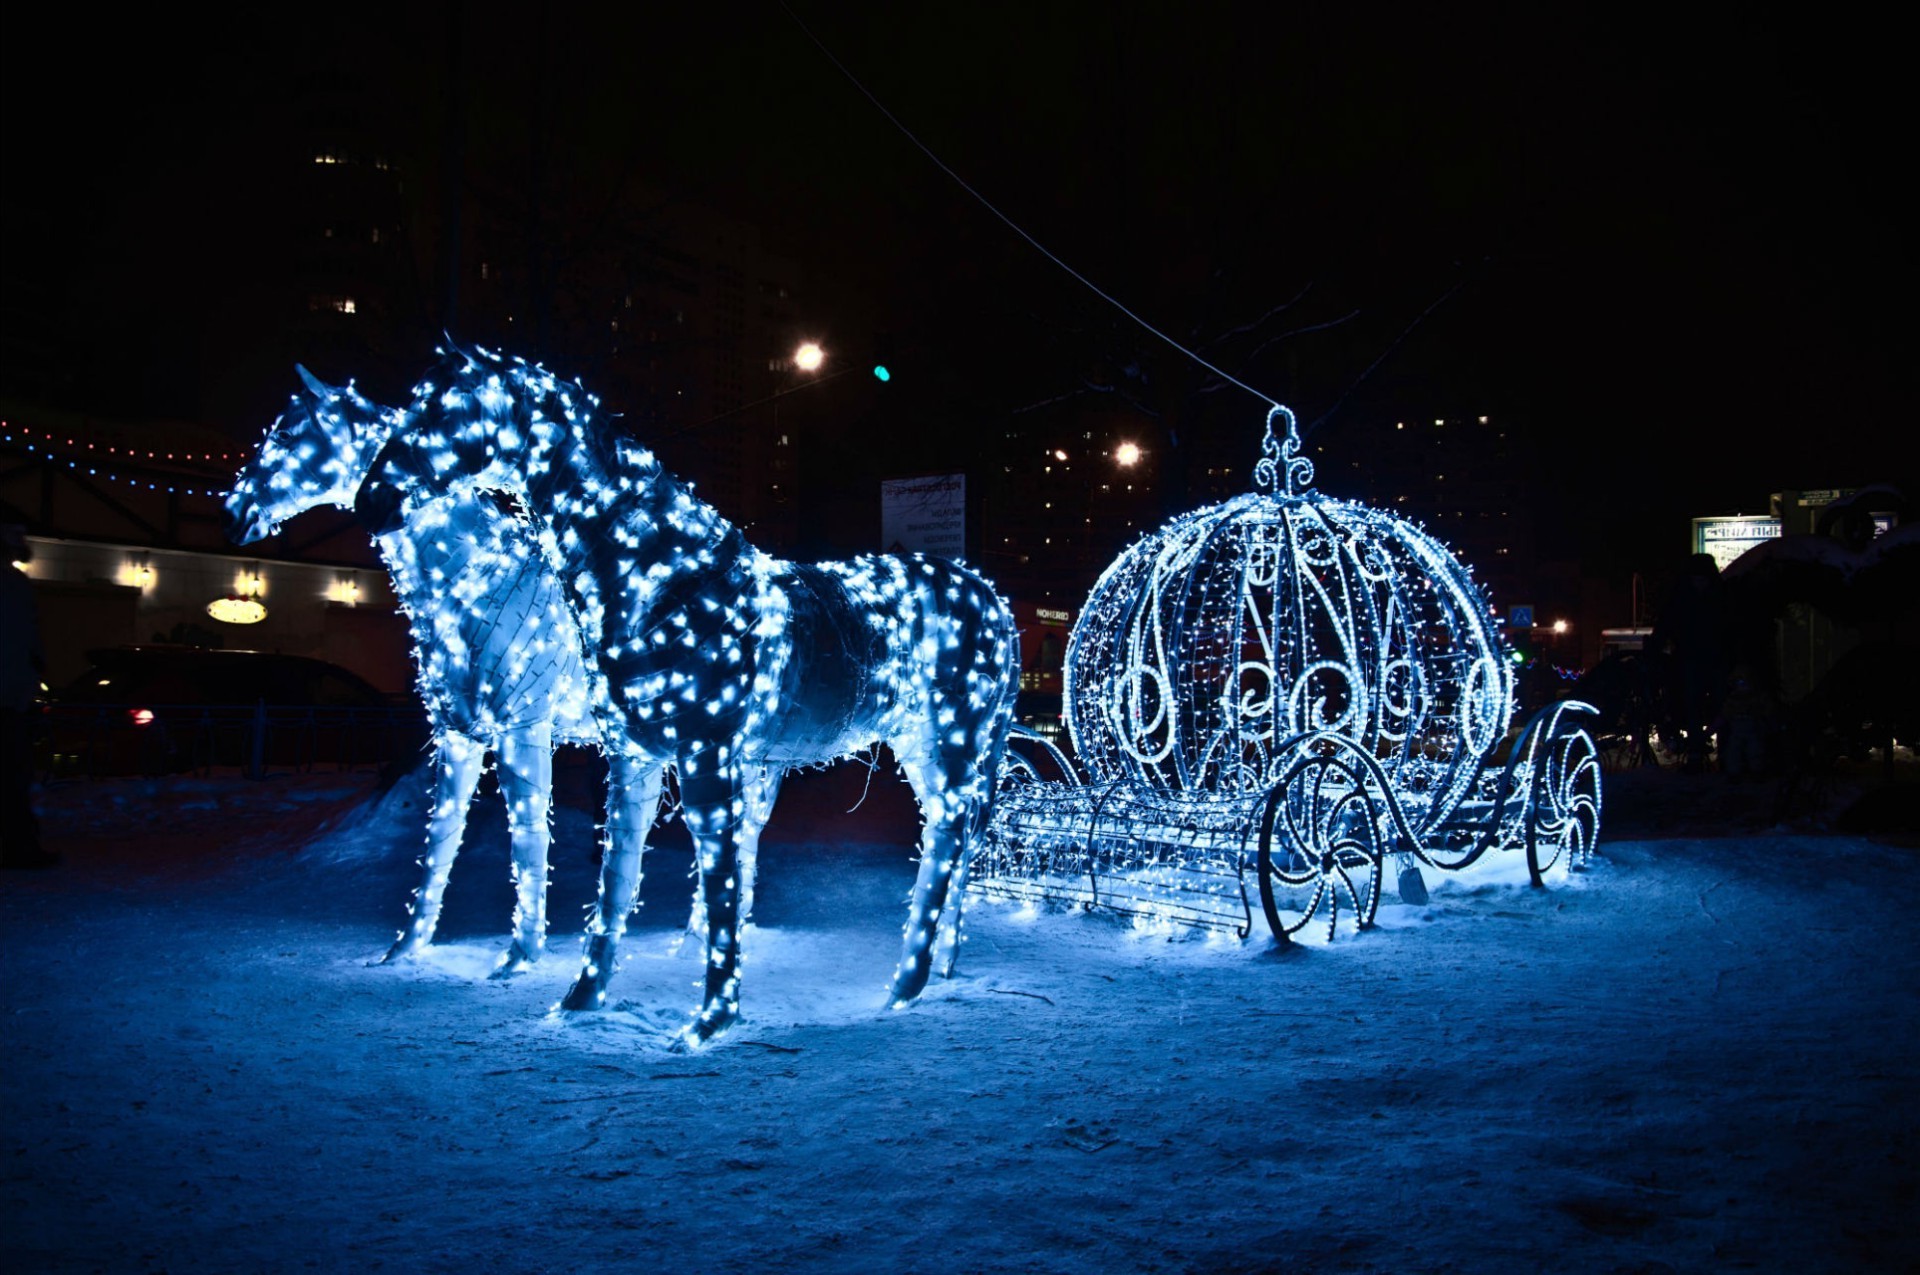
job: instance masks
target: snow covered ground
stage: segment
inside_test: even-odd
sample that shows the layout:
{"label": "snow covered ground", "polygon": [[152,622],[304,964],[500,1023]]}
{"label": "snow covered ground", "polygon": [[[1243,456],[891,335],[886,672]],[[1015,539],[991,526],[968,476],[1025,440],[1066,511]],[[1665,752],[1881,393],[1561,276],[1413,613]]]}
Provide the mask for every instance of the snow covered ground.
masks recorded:
{"label": "snow covered ground", "polygon": [[0,879],[6,1077],[0,1107],[0,1261],[8,1271],[1042,1271],[1913,1270],[1920,1163],[1915,924],[1920,885],[1913,840],[1766,827],[1717,775],[1640,774],[1612,783],[1604,862],[1552,893],[1505,885],[1437,891],[1429,907],[1384,906],[1379,931],[1282,956],[1265,940],[1171,939],[1101,916],[977,906],[960,976],[903,1013],[880,1012],[912,874],[910,801],[890,778],[850,817],[865,775],[851,767],[793,780],[767,840],[744,989],[747,1022],[715,1049],[683,1056],[664,1044],[694,1006],[697,952],[677,940],[690,895],[688,847],[676,827],[649,856],[644,906],[607,1014],[555,1018],[593,884],[591,782],[578,763],[562,769],[549,961],[511,984],[485,980],[511,912],[503,819],[484,795],[432,958],[410,967],[370,967],[397,930],[419,840],[417,791],[377,794],[368,775],[79,782],[40,795],[49,839],[67,863]]}

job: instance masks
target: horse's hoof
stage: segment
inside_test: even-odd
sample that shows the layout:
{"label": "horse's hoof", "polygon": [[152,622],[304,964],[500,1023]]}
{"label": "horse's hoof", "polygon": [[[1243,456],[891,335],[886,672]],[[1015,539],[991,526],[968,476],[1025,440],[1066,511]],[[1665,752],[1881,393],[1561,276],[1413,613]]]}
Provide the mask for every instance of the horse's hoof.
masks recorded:
{"label": "horse's hoof", "polygon": [[915,971],[911,970],[904,972],[894,980],[889,992],[888,1002],[890,1008],[899,1009],[914,1002],[925,988],[929,980],[930,969],[922,969]]}
{"label": "horse's hoof", "polygon": [[713,1042],[730,1029],[737,1020],[738,1014],[736,1010],[703,1009],[676,1039],[676,1046],[679,1051],[697,1050]]}
{"label": "horse's hoof", "polygon": [[560,1009],[572,1012],[593,1011],[603,1008],[606,998],[605,989],[594,979],[583,977],[574,983],[560,1004]]}
{"label": "horse's hoof", "polygon": [[488,977],[492,980],[507,980],[531,968],[538,958],[538,954],[529,955],[517,941],[501,956]]}

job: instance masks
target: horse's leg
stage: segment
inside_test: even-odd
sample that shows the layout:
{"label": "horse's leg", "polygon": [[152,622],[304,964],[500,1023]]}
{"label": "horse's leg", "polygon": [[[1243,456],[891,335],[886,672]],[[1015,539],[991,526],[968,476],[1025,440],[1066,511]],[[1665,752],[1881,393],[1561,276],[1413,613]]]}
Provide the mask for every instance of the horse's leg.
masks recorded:
{"label": "horse's leg", "polygon": [[[760,834],[769,818],[785,775],[782,769],[764,768],[745,772],[744,796],[746,817],[739,834],[741,895],[739,915],[742,927],[748,924],[752,915]],[[707,927],[704,889],[695,889],[686,933],[704,939]]]}
{"label": "horse's leg", "polygon": [[516,893],[512,941],[491,976],[504,979],[525,970],[543,954],[546,935],[546,901],[551,833],[549,819],[552,770],[551,722],[542,722],[507,733],[501,744],[499,766],[502,793],[507,803],[512,853],[512,875]]}
{"label": "horse's leg", "polygon": [[464,832],[467,811],[479,777],[485,750],[481,743],[449,730],[440,734],[435,759],[435,779],[431,791],[426,853],[422,860],[423,877],[409,905],[411,920],[383,959],[383,963],[415,954],[430,942],[437,926],[450,869],[459,849]]}
{"label": "horse's leg", "polygon": [[965,790],[981,794],[968,798],[966,814],[959,824],[963,840],[955,852],[955,864],[947,901],[938,922],[933,953],[933,968],[942,979],[952,977],[964,936],[963,913],[966,886],[974,846],[990,815],[992,801],[1011,723],[1011,712],[999,714],[991,732],[988,752],[963,784]]}
{"label": "horse's leg", "polygon": [[[903,938],[902,954],[891,985],[889,1007],[901,1008],[918,996],[930,977],[934,943],[942,914],[948,911],[964,846],[966,828],[973,815],[975,802],[983,797],[979,767],[970,752],[932,747],[922,740],[915,746],[896,741],[893,746],[918,800],[923,818],[920,861]],[[955,906],[952,917],[957,925],[958,910]]]}
{"label": "horse's leg", "polygon": [[734,764],[712,769],[687,768],[680,776],[684,812],[695,848],[706,922],[704,1001],[682,1039],[695,1046],[711,1041],[738,1019],[740,950],[739,945],[744,879],[742,848],[756,846],[759,829],[748,794],[761,777]]}
{"label": "horse's leg", "polygon": [[784,769],[766,768],[755,773],[749,772],[745,786],[745,820],[739,832],[739,850],[741,889],[740,920],[744,927],[752,917],[760,835],[769,819],[785,774]]}
{"label": "horse's leg", "polygon": [[656,812],[663,780],[663,768],[647,759],[616,752],[610,754],[605,832],[598,902],[586,936],[582,971],[561,1003],[563,1010],[593,1010],[604,1004],[607,986],[614,971],[618,945],[638,898],[646,838]]}

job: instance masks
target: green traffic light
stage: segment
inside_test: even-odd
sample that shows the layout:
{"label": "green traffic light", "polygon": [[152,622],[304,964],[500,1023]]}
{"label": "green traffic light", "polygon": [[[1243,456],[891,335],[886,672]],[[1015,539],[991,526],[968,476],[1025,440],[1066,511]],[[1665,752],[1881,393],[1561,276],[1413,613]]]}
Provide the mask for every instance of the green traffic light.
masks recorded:
{"label": "green traffic light", "polygon": [[884,365],[876,365],[873,370],[873,374],[876,379],[882,382],[887,382],[892,378],[889,369]]}

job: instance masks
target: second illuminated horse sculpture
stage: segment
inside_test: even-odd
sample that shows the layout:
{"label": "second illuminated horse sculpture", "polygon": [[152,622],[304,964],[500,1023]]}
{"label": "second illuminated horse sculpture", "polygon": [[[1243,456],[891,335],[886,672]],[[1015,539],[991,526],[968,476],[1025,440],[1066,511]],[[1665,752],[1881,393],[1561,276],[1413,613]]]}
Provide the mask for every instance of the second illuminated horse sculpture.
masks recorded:
{"label": "second illuminated horse sculpture", "polygon": [[[868,557],[805,566],[772,560],[662,468],[650,451],[607,430],[590,395],[540,368],[479,351],[452,351],[419,388],[407,429],[396,431],[374,464],[356,508],[374,530],[403,526],[414,511],[450,493],[504,489],[530,511],[545,558],[564,586],[581,632],[609,751],[649,776],[674,766],[701,877],[706,927],[704,997],[686,1038],[700,1044],[726,1029],[738,1015],[743,899],[763,823],[786,768],[826,761],[885,741],[916,792],[924,818],[919,870],[889,997],[899,1007],[921,993],[936,959],[950,968],[958,938],[967,848],[982,823],[1011,716],[1018,656],[1010,612],[988,583],[958,564],[934,558]],[[604,866],[600,907],[590,926],[583,970],[563,1004],[579,1010],[601,1005],[640,878],[640,846],[614,844]]]}
{"label": "second illuminated horse sculpture", "polygon": [[[538,958],[544,948],[552,749],[556,743],[598,743],[599,736],[587,695],[587,681],[573,620],[524,523],[483,495],[473,493],[422,504],[405,523],[376,538],[400,602],[411,621],[420,692],[429,714],[437,752],[422,880],[411,903],[409,920],[385,959],[413,956],[432,939],[485,754],[495,750],[508,811],[516,901],[512,940],[495,973],[510,976]],[[226,501],[229,536],[244,545],[276,532],[284,521],[320,506],[349,506],[375,454],[406,415],[376,406],[353,388],[328,386],[300,368],[303,386],[238,475]],[[608,839],[644,837],[659,793],[658,784],[629,786],[617,768],[609,782]]]}

